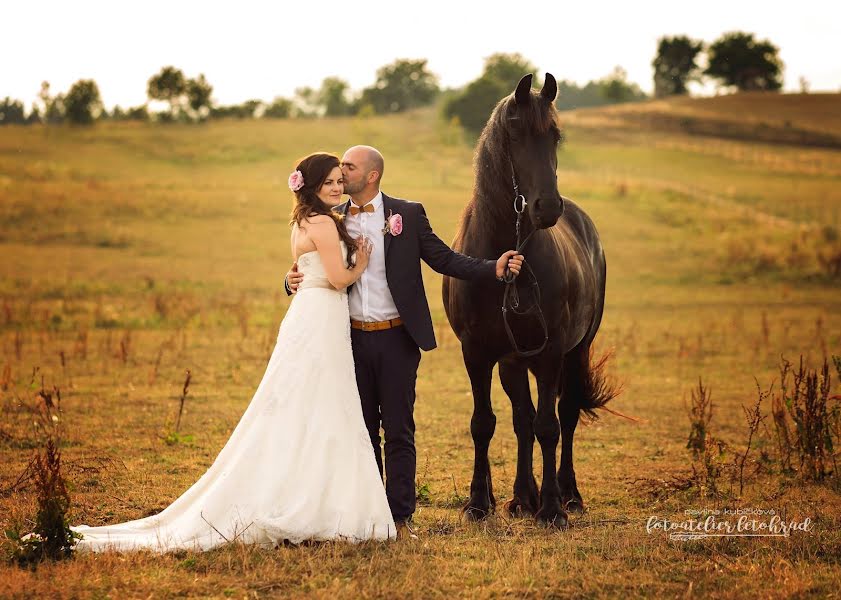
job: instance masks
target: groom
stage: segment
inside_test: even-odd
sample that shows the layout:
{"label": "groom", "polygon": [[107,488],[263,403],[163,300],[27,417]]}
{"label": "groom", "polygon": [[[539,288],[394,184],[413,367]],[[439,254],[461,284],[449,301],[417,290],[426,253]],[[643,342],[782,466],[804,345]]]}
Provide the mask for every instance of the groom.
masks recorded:
{"label": "groom", "polygon": [[[421,274],[420,259],[439,273],[461,279],[501,279],[506,267],[519,274],[523,258],[514,251],[505,252],[497,261],[472,258],[452,251],[432,230],[422,204],[390,197],[379,190],[384,170],[384,159],[376,149],[368,146],[355,146],[346,151],[342,159],[344,190],[351,200],[334,208],[344,216],[347,229],[354,239],[364,235],[374,246],[368,267],[349,291],[352,348],[363,413],[381,475],[383,471],[380,434],[381,424],[385,439],[386,493],[399,538],[416,538],[408,524],[416,506],[415,476],[416,472],[415,427],[413,416],[416,376],[422,349],[428,352],[437,346]],[[303,277],[294,265],[286,278],[287,293],[295,293]]]}

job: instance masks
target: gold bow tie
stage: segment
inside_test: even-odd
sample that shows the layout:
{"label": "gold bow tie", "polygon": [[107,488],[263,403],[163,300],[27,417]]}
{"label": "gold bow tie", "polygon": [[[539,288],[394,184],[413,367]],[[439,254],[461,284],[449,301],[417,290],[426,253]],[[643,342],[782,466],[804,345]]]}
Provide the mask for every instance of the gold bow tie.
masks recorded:
{"label": "gold bow tie", "polygon": [[352,203],[350,205],[349,210],[350,214],[354,216],[362,212],[372,213],[375,212],[375,207],[370,202],[363,206],[364,207],[359,207]]}

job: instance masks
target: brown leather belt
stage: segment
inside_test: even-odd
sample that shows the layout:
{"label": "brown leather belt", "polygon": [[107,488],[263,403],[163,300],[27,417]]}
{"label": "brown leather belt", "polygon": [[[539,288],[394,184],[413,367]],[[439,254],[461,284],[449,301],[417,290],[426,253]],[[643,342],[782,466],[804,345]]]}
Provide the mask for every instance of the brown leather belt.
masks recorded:
{"label": "brown leather belt", "polygon": [[397,318],[385,321],[371,322],[364,322],[351,319],[351,328],[366,331],[377,331],[384,330],[403,325],[402,318]]}

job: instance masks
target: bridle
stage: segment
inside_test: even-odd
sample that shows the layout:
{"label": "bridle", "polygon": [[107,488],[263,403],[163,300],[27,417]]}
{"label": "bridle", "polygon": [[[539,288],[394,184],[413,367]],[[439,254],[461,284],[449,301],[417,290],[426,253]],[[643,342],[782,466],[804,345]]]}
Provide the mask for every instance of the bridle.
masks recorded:
{"label": "bridle", "polygon": [[[502,316],[507,335],[515,352],[522,357],[530,357],[538,354],[544,350],[548,343],[548,328],[540,305],[541,299],[539,284],[533,271],[524,257],[523,266],[531,277],[534,300],[533,304],[527,308],[521,309],[519,295],[515,283],[517,276],[506,269],[503,279],[505,286],[502,305]],[[508,320],[509,311],[521,316],[537,313],[536,314],[544,333],[544,340],[538,348],[529,350],[524,350],[518,345]],[[530,232],[525,238],[521,240],[521,221],[527,205],[527,201],[524,195],[520,194],[513,163],[509,155],[514,193],[513,209],[516,214],[516,252],[521,255],[523,249],[535,231]]]}

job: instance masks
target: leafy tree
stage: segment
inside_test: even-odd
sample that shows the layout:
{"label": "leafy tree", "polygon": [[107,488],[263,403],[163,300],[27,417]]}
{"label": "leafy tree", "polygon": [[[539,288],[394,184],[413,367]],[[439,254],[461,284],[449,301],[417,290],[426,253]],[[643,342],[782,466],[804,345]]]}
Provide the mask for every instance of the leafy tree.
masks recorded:
{"label": "leafy tree", "polygon": [[800,94],[808,94],[810,89],[810,84],[807,78],[803,76],[800,76],[798,81],[800,88]]}
{"label": "leafy tree", "polygon": [[601,91],[604,97],[611,103],[620,103],[645,99],[646,95],[641,90],[637,84],[628,82],[627,77],[627,73],[622,67],[616,66],[610,75],[599,81],[601,87]]}
{"label": "leafy tree", "polygon": [[[505,95],[512,92],[523,76],[528,73],[537,73],[538,69],[533,63],[518,53],[497,53],[486,58],[482,77],[487,78],[500,84],[505,91]],[[542,88],[542,81],[535,76],[532,80],[532,88]]]}
{"label": "leafy tree", "polygon": [[211,104],[211,96],[213,88],[207,81],[204,75],[200,74],[198,78],[188,80],[186,86],[186,92],[188,104],[194,117],[200,120],[204,120],[210,112]]}
{"label": "leafy tree", "polygon": [[276,97],[271,104],[267,106],[263,112],[262,117],[265,118],[281,119],[290,117],[292,112],[293,104],[291,100],[280,97]]}
{"label": "leafy tree", "polygon": [[698,66],[696,60],[697,56],[703,49],[703,42],[690,39],[686,36],[673,36],[659,38],[657,53],[653,61],[655,93],[657,97],[687,94],[687,83],[698,77]]}
{"label": "leafy tree", "polygon": [[0,104],[0,125],[21,124],[26,124],[27,122],[24,111],[24,104],[20,101],[11,99],[10,97],[6,97]]}
{"label": "leafy tree", "polygon": [[739,91],[762,90],[777,91],[781,89],[783,64],[778,54],[780,50],[767,40],[756,40],[753,34],[742,32],[731,32],[725,34],[708,48],[708,66],[704,73],[727,86],[735,86]]}
{"label": "leafy tree", "polygon": [[555,103],[558,110],[567,110],[585,107],[601,106],[610,103],[603,93],[603,88],[600,82],[595,81],[591,81],[583,86],[579,86],[575,82],[564,80],[558,82],[558,95]]}
{"label": "leafy tree", "polygon": [[39,94],[39,98],[44,106],[44,121],[49,124],[55,124],[64,122],[64,110],[63,95],[59,94],[53,98],[50,94],[50,83],[43,80]]}
{"label": "leafy tree", "polygon": [[149,121],[149,115],[146,104],[135,107],[131,107],[124,109],[116,104],[111,114],[111,119],[118,121],[129,121],[133,120],[138,121]]}
{"label": "leafy tree", "polygon": [[187,81],[182,71],[172,66],[163,67],[160,72],[149,79],[147,85],[147,95],[150,100],[156,100],[168,102],[170,105],[170,111],[169,116],[174,118],[181,109],[187,89]]}
{"label": "leafy tree", "polygon": [[370,104],[377,113],[388,113],[401,112],[411,108],[427,105],[433,102],[439,92],[438,77],[428,70],[426,59],[411,60],[407,59],[399,59],[378,69],[374,86],[364,89],[362,93],[361,104]]}
{"label": "leafy tree", "polygon": [[310,118],[318,116],[320,111],[318,92],[309,86],[296,88],[295,93],[292,101],[293,107],[292,115],[297,118]]}
{"label": "leafy tree", "polygon": [[264,106],[263,100],[253,99],[246,101],[240,105],[243,116],[243,118],[256,118]]}
{"label": "leafy tree", "polygon": [[42,123],[42,119],[40,110],[37,104],[33,103],[29,114],[26,119],[27,124],[38,124]]}
{"label": "leafy tree", "polygon": [[125,120],[145,121],[149,121],[149,114],[147,105],[143,104],[138,106],[127,109],[125,116]]}
{"label": "leafy tree", "polygon": [[341,116],[353,114],[354,110],[353,104],[349,99],[349,84],[345,81],[337,77],[328,77],[323,80],[322,85],[317,94],[317,102],[324,111],[325,116]]}
{"label": "leafy tree", "polygon": [[444,114],[450,120],[457,118],[464,128],[469,132],[477,134],[483,129],[493,109],[501,98],[509,94],[513,90],[503,90],[499,83],[489,78],[480,77],[467,85],[463,92],[451,98],[444,106]]}
{"label": "leafy tree", "polygon": [[262,111],[264,104],[261,100],[252,99],[237,105],[217,106],[210,108],[210,116],[213,118],[226,118],[249,119],[256,118]]}
{"label": "leafy tree", "polygon": [[[532,63],[519,54],[496,53],[485,59],[484,71],[480,77],[467,85],[462,91],[449,98],[444,105],[444,114],[450,122],[455,116],[465,129],[473,134],[479,134],[499,100],[512,92],[520,79],[527,73],[534,73],[538,70]],[[532,86],[541,85],[537,79],[533,77]]]}
{"label": "leafy tree", "polygon": [[99,90],[97,84],[92,80],[78,80],[70,89],[64,99],[64,105],[66,118],[73,124],[87,125],[92,124],[94,120],[102,110],[103,106]]}

